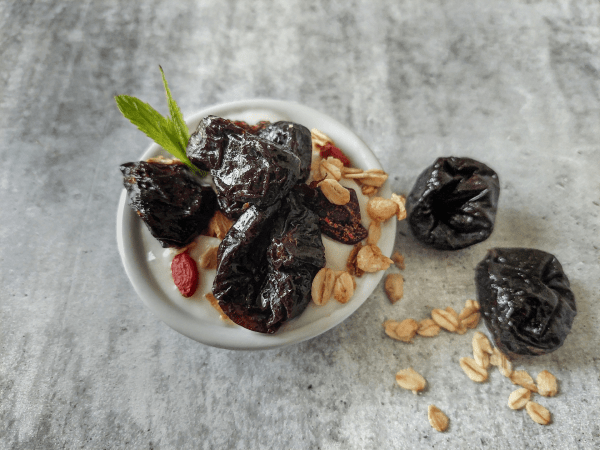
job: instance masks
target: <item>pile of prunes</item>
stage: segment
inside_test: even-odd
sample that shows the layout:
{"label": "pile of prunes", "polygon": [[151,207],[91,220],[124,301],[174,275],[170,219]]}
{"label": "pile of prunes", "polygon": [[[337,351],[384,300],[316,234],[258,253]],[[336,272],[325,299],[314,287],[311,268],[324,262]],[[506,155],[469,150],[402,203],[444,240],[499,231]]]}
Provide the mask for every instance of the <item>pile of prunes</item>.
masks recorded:
{"label": "pile of prunes", "polygon": [[254,126],[213,116],[203,118],[188,142],[187,156],[196,167],[211,174],[215,189],[205,186],[184,164],[164,164],[160,162],[141,162],[122,164],[121,169],[129,198],[129,204],[144,221],[152,234],[165,247],[183,248],[201,234],[217,209],[235,222],[219,246],[217,271],[212,291],[224,313],[234,322],[250,330],[265,333],[274,333],[287,321],[302,313],[311,299],[312,280],[318,271],[325,266],[325,252],[321,237],[321,232],[343,243],[353,244],[365,238],[368,232],[360,223],[360,213],[356,193],[349,204],[342,206],[333,205],[327,201],[318,187],[307,185],[312,155],[311,133],[306,127],[292,122],[260,123]]}
{"label": "pile of prunes", "polygon": [[[562,345],[570,331],[576,312],[575,298],[570,288],[569,281],[556,257],[540,250],[524,248],[493,248],[477,266],[475,279],[478,298],[486,325],[499,349],[509,357],[541,355],[554,351]],[[469,158],[443,157],[438,159],[419,176],[407,199],[408,222],[414,237],[425,245],[441,250],[458,250],[484,241],[492,234],[497,210],[500,188],[498,176],[493,170],[484,164]]]}

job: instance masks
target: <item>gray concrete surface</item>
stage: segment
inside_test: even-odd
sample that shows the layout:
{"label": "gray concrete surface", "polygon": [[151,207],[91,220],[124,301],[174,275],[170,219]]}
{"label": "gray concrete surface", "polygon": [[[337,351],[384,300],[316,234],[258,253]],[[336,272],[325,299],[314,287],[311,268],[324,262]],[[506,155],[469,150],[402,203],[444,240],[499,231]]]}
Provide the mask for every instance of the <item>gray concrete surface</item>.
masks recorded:
{"label": "gray concrete surface", "polygon": [[[319,1],[254,2],[82,0],[78,2],[1,0],[0,13],[0,449],[116,448],[185,449],[590,448],[600,447],[599,317],[600,107],[600,3],[593,1]],[[121,117],[112,98],[117,94],[132,94],[166,110],[158,65],[163,67],[185,115],[216,103],[258,97],[295,101],[323,111],[355,130],[390,170],[393,190],[406,195],[418,174],[439,155],[471,156],[486,162],[499,173],[502,190],[496,230],[487,242],[453,254],[429,250],[416,243],[402,223],[395,246],[407,257],[405,299],[391,307],[381,288],[346,322],[316,339],[276,351],[238,352],[209,348],[179,335],[153,316],[137,297],[124,272],[116,249],[115,218],[121,182],[117,164],[136,159],[150,142]],[[535,397],[552,412],[553,424],[543,427],[505,405],[513,385],[495,371],[486,383],[474,384],[462,373],[457,359],[470,353],[470,337],[446,334],[405,344],[386,339],[381,324],[387,318],[425,318],[433,307],[460,306],[474,294],[473,268],[491,246],[532,246],[556,254],[570,278],[580,309],[570,336],[558,352],[517,364],[534,375],[546,368],[559,378],[560,394],[554,398]],[[418,397],[396,386],[394,373],[410,365],[425,376],[429,387]],[[428,426],[427,405],[438,405],[450,418],[449,431],[440,434]]]}

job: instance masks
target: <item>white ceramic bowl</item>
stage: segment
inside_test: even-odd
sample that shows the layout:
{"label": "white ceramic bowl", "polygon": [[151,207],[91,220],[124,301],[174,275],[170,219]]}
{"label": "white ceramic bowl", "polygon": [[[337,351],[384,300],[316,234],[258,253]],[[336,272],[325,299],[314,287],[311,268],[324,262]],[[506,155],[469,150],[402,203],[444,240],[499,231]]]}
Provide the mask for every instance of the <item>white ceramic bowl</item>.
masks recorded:
{"label": "white ceramic bowl", "polygon": [[[253,332],[220,319],[217,312],[204,297],[204,293],[210,292],[215,271],[203,271],[198,292],[189,299],[182,297],[176,289],[170,276],[169,263],[172,253],[164,248],[152,237],[144,224],[128,205],[124,189],[119,200],[117,219],[117,238],[119,251],[127,274],[137,293],[150,310],[173,329],[199,342],[215,347],[244,350],[276,348],[313,338],[333,328],[347,318],[365,302],[383,277],[383,271],[358,277],[355,293],[348,303],[340,304],[332,298],[326,306],[316,306],[311,302],[303,314],[287,323],[275,334],[270,335]],[[288,102],[272,100],[248,100],[214,106],[199,112],[186,120],[191,133],[202,118],[212,115],[254,123],[261,120],[287,120],[302,124],[310,129],[316,128],[327,134],[350,159],[353,166],[365,169],[382,168],[375,156],[364,142],[350,130],[332,118],[308,107]],[[352,246],[337,243],[327,237],[323,237],[326,250],[327,266],[336,269],[344,269],[347,256]],[[384,254],[388,256],[392,253],[396,231],[396,220],[389,220],[383,225],[379,246]],[[142,160],[164,153],[158,145],[154,144],[141,156]],[[368,226],[369,220],[365,210],[366,198],[357,190],[360,202],[363,225]],[[219,245],[215,238],[205,238],[196,251],[200,252],[202,246]],[[392,195],[387,181],[378,194],[388,198]]]}

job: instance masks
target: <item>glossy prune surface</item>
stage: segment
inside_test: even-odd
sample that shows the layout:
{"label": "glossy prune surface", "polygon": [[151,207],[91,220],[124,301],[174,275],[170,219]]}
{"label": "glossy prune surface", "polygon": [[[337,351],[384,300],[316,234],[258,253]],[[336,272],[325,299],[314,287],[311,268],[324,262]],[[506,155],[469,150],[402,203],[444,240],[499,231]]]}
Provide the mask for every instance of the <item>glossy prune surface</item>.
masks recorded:
{"label": "glossy prune surface", "polygon": [[209,116],[201,120],[195,132],[191,135],[186,151],[191,162],[201,169],[210,171],[217,191],[217,196],[221,210],[231,219],[237,219],[248,205],[255,205],[261,208],[266,208],[285,197],[290,190],[300,179],[301,160],[287,148],[249,133],[229,120],[213,116]]}
{"label": "glossy prune surface", "polygon": [[455,250],[467,247],[483,241],[489,237],[493,230],[499,197],[500,187],[497,174],[485,164],[469,158],[440,157],[419,176],[407,199],[406,205],[409,224],[413,234],[418,240],[427,245],[442,250]]}
{"label": "glossy prune surface", "polygon": [[144,222],[153,236],[160,242],[163,247],[183,247],[188,244],[205,229],[217,206],[216,196],[211,187],[201,185],[198,178],[184,164],[170,164],[154,163],[141,161],[122,164],[120,168],[123,175],[123,182],[128,194],[128,202],[130,206]]}
{"label": "glossy prune surface", "polygon": [[287,148],[293,153],[298,156],[301,162],[301,172],[300,179],[303,181],[309,178],[312,155],[312,139],[310,130],[303,125],[287,121],[278,121],[258,129],[257,135],[262,138],[270,141]]}
{"label": "glossy prune surface", "polygon": [[225,314],[237,324],[254,331],[273,334],[286,321],[300,314],[306,307],[311,298],[312,280],[319,269],[325,265],[325,251],[321,238],[317,216],[302,204],[296,194],[292,193],[286,199],[285,205],[278,203],[262,210],[255,205],[248,208],[231,228],[219,246],[217,272],[213,285],[213,292]]}
{"label": "glossy prune surface", "polygon": [[561,347],[570,331],[577,310],[574,295],[570,288],[569,281],[556,257],[541,250],[522,248],[496,248],[488,251],[486,257],[476,267],[475,279],[478,299],[486,325],[492,335],[496,345],[503,353],[510,357],[518,355],[541,355],[549,353]]}

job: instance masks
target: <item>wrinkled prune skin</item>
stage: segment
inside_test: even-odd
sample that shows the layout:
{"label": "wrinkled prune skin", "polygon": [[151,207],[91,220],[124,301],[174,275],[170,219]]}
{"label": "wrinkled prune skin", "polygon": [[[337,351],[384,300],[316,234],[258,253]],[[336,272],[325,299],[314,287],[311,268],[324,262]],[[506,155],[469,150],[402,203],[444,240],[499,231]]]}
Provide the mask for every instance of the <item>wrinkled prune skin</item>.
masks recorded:
{"label": "wrinkled prune skin", "polygon": [[442,250],[458,250],[483,241],[492,234],[497,209],[500,187],[497,174],[485,164],[469,158],[440,157],[419,176],[407,200],[408,221],[414,236],[424,244]]}
{"label": "wrinkled prune skin", "polygon": [[160,243],[164,247],[183,247],[188,244],[205,229],[217,206],[216,196],[211,187],[201,185],[197,177],[184,164],[170,164],[154,163],[141,161],[122,164],[120,168],[124,178],[124,185],[128,194],[128,202],[130,206],[142,219],[151,233]]}
{"label": "wrinkled prune skin", "polygon": [[289,148],[291,152],[298,156],[301,162],[301,171],[300,180],[304,181],[309,178],[312,155],[312,139],[310,130],[302,125],[296,123],[285,121],[278,121],[259,129],[257,133],[259,137],[275,143],[281,146]]}
{"label": "wrinkled prune skin", "polygon": [[496,248],[488,251],[486,257],[476,267],[475,279],[478,299],[485,322],[494,339],[496,345],[503,353],[512,358],[518,355],[543,355],[554,351],[562,346],[571,328],[576,312],[575,299],[561,265],[554,256],[541,250],[522,248]]}
{"label": "wrinkled prune skin", "polygon": [[300,192],[304,203],[318,215],[321,232],[327,236],[339,242],[350,245],[353,245],[365,239],[368,235],[368,231],[361,223],[361,218],[360,207],[356,193],[354,189],[348,188],[350,192],[350,201],[345,205],[336,205],[330,202],[317,186],[298,185],[295,189]]}
{"label": "wrinkled prune skin", "polygon": [[222,211],[231,219],[236,219],[243,213],[246,203],[265,209],[285,197],[292,187],[298,182],[300,175],[300,159],[288,149],[249,133],[229,120],[213,116],[202,119],[195,132],[191,135],[186,151],[191,162],[201,169],[210,171],[217,191],[217,197]]}
{"label": "wrinkled prune skin", "polygon": [[312,281],[317,272],[325,265],[325,252],[320,233],[317,216],[303,205],[297,194],[291,192],[283,204],[279,202],[265,209],[260,209],[255,205],[250,206],[233,225],[219,246],[217,272],[213,286],[213,292],[225,314],[236,323],[250,330],[265,333],[275,333],[284,322],[300,314],[310,301]]}

